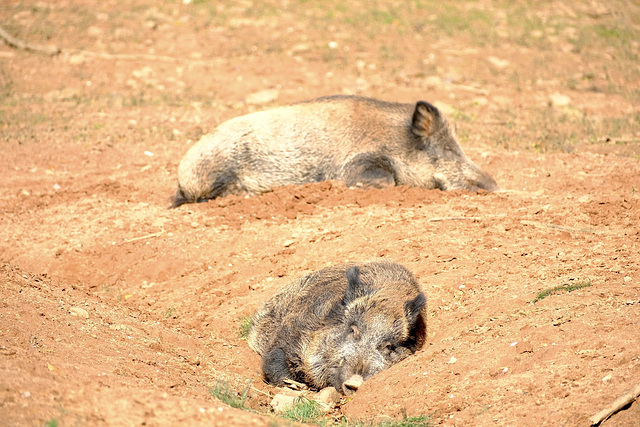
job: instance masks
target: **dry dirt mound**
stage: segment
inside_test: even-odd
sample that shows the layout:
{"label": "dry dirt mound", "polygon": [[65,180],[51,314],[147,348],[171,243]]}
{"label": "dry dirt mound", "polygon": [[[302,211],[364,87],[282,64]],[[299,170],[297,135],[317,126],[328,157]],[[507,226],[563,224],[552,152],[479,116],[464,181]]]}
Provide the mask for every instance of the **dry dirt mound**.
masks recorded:
{"label": "dry dirt mound", "polygon": [[[303,274],[339,262],[386,258],[402,263],[416,274],[428,298],[428,343],[420,352],[369,380],[326,419],[344,414],[349,420],[428,415],[432,425],[588,425],[588,418],[640,381],[640,163],[638,87],[638,6],[619,1],[534,4],[474,2],[339,2],[253,1],[233,2],[169,1],[101,2],[79,0],[47,4],[38,1],[4,2],[0,7],[0,22],[16,37],[64,48],[54,57],[0,47],[0,425],[41,425],[56,420],[61,425],[272,425],[268,400],[277,390],[262,381],[259,358],[238,335],[243,321],[280,288]],[[354,93],[396,101],[432,100],[454,124],[466,153],[508,192],[476,194],[407,188],[352,190],[337,181],[281,188],[258,197],[234,197],[167,210],[180,157],[192,143],[223,120],[262,108],[334,93]],[[247,411],[233,408],[210,393],[221,383],[237,394],[248,389]],[[638,425],[640,409],[637,401],[603,425]]]}

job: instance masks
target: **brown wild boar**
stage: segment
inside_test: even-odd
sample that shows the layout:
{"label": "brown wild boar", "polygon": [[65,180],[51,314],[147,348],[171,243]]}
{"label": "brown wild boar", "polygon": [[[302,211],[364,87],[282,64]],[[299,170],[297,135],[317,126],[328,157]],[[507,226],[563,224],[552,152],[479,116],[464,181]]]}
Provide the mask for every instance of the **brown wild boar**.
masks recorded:
{"label": "brown wild boar", "polygon": [[262,367],[265,378],[270,384],[279,385],[286,379],[302,382],[316,389],[332,386],[344,394],[351,394],[367,379],[410,355],[422,347],[426,336],[426,299],[412,273],[401,265],[387,261],[374,261],[369,263],[331,266],[305,276],[286,287],[274,296],[253,316],[248,336],[249,346],[262,356]]}
{"label": "brown wild boar", "polygon": [[480,189],[491,191],[498,188],[493,178],[473,163],[464,153],[448,124],[436,107],[422,100],[414,104],[401,104],[354,96],[330,96],[238,117],[223,123],[212,133],[204,135],[183,157],[178,168],[178,189],[173,202],[173,207],[190,202],[203,201],[226,195],[247,193],[252,195],[270,191],[278,186],[330,180],[342,180],[349,186],[378,187],[400,185],[446,190],[461,189],[475,191]]}

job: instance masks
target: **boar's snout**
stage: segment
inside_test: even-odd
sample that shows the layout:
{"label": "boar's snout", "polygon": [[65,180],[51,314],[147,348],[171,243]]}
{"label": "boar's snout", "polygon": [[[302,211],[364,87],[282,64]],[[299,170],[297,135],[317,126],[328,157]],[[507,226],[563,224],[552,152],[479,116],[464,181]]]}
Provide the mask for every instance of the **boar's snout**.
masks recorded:
{"label": "boar's snout", "polygon": [[363,376],[356,374],[354,374],[342,384],[342,391],[344,395],[350,395],[356,392],[360,387],[364,381]]}
{"label": "boar's snout", "polygon": [[470,191],[475,192],[482,190],[489,192],[493,192],[499,190],[499,187],[494,179],[489,175],[481,171],[481,172],[477,178],[467,179],[467,187]]}

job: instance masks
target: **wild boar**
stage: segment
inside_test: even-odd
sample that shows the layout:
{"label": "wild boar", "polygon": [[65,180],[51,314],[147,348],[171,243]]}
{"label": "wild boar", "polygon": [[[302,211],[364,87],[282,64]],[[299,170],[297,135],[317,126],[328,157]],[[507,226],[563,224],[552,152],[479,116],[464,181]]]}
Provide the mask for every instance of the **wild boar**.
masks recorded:
{"label": "wild boar", "polygon": [[380,187],[400,185],[446,190],[461,189],[473,191],[483,190],[492,191],[499,188],[493,178],[477,166],[465,155],[452,130],[437,108],[422,100],[414,104],[401,104],[354,96],[330,96],[238,117],[222,123],[213,133],[204,135],[183,157],[178,168],[178,189],[173,200],[173,207],[190,202],[203,201],[231,194],[258,194],[270,191],[279,186],[329,180],[342,180],[347,186]]}
{"label": "wild boar", "polygon": [[262,369],[267,382],[279,386],[286,379],[298,381],[318,389],[330,386],[347,395],[356,391],[363,381],[405,358],[422,347],[426,336],[426,299],[412,273],[401,265],[387,261],[375,261],[367,263],[331,266],[307,275],[287,286],[269,300],[252,318],[248,338],[249,346],[262,356]]}

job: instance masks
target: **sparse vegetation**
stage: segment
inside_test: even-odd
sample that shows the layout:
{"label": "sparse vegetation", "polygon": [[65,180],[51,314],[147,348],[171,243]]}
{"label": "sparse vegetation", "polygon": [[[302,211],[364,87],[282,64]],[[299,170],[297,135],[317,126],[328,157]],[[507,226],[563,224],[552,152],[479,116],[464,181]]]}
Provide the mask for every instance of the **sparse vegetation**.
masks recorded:
{"label": "sparse vegetation", "polygon": [[175,316],[176,315],[176,311],[175,307],[171,306],[166,310],[165,311],[163,314],[165,318],[171,318]]}
{"label": "sparse vegetation", "polygon": [[550,288],[544,290],[538,293],[536,297],[530,302],[535,304],[537,302],[549,296],[556,294],[563,293],[567,293],[584,288],[591,286],[591,281],[582,282],[566,284],[560,285]]}
{"label": "sparse vegetation", "polygon": [[247,410],[245,403],[249,397],[249,391],[251,387],[251,382],[248,383],[242,392],[238,393],[230,388],[229,380],[224,379],[218,379],[214,387],[209,389],[210,394],[230,406],[234,408]]}
{"label": "sparse vegetation", "polygon": [[307,423],[317,423],[322,417],[324,413],[319,403],[306,398],[301,398],[296,404],[281,414],[283,418],[298,422]]}
{"label": "sparse vegetation", "polygon": [[241,318],[241,323],[239,333],[239,337],[244,340],[246,340],[248,335],[251,324],[251,317],[247,316],[245,316]]}
{"label": "sparse vegetation", "polygon": [[[401,419],[390,419],[376,422],[372,421],[351,421],[343,418],[337,425],[344,427],[428,427],[432,425],[430,416],[426,415],[420,415],[418,416],[408,417],[406,416]],[[327,427],[334,424],[320,422],[319,424]]]}

